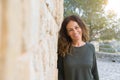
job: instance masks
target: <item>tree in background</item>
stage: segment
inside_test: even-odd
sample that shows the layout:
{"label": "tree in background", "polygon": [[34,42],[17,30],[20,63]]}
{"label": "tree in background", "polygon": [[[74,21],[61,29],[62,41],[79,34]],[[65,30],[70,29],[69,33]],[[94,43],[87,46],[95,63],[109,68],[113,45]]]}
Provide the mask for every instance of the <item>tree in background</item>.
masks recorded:
{"label": "tree in background", "polygon": [[119,33],[118,32],[117,33],[118,29],[119,24],[118,26],[119,23],[117,17],[117,15],[113,12],[115,11],[110,10],[106,15],[107,22],[107,26],[104,28],[101,34],[100,39],[104,41],[104,40],[108,40],[117,39],[117,35],[115,35]]}
{"label": "tree in background", "polygon": [[118,27],[115,27],[115,39],[119,41],[120,41],[120,18],[118,18],[117,21],[117,25],[116,26]]}
{"label": "tree in background", "polygon": [[[64,0],[64,15],[65,17],[69,15],[74,14],[81,16],[81,17],[85,22],[88,26],[90,30],[90,41],[97,40],[109,40],[115,38],[116,34],[119,34],[114,31],[116,30],[115,27],[117,26],[117,22],[118,21],[115,21],[116,16],[114,13],[106,14],[104,9],[107,3],[107,0]],[[114,22],[116,22],[115,24]]]}

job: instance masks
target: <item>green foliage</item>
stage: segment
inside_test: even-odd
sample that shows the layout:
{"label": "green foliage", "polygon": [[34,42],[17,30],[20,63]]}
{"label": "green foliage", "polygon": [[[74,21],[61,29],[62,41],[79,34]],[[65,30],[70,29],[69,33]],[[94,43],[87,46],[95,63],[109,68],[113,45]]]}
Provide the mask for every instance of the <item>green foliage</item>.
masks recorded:
{"label": "green foliage", "polygon": [[120,17],[117,21],[117,22],[119,24],[115,25],[119,27],[115,27],[115,38],[116,40],[120,40]]}
{"label": "green foliage", "polygon": [[99,48],[99,51],[102,52],[113,53],[117,52],[112,48]]}
{"label": "green foliage", "polygon": [[99,51],[102,52],[115,53],[116,52],[114,48],[113,49],[112,45],[106,42],[107,43],[104,43],[100,45],[99,46]]}
{"label": "green foliage", "polygon": [[110,40],[114,39],[116,34],[115,35],[115,30],[111,28],[110,28],[103,30],[103,32],[101,34],[100,39],[105,40]]}

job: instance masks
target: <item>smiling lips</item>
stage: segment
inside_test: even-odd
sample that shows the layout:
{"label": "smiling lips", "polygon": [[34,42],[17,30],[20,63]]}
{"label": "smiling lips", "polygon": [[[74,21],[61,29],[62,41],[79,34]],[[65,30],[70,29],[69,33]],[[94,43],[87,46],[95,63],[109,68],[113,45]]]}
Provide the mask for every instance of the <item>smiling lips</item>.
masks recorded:
{"label": "smiling lips", "polygon": [[76,33],[78,34],[74,34],[73,37],[75,38],[79,38],[80,34]]}

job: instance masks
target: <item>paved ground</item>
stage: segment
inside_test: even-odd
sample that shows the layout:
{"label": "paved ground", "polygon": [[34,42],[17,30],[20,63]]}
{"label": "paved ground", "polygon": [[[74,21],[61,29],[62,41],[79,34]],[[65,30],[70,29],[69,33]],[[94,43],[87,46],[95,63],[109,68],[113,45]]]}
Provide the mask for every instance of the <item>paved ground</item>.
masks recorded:
{"label": "paved ground", "polygon": [[109,62],[105,61],[107,62],[101,60],[97,60],[98,66],[98,68],[100,80],[120,80],[120,63],[116,62]]}

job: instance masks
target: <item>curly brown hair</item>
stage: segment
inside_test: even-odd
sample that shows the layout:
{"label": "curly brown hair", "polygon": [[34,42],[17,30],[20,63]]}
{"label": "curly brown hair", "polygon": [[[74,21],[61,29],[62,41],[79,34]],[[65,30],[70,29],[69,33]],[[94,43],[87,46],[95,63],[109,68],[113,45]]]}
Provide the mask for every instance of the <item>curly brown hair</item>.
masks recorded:
{"label": "curly brown hair", "polygon": [[72,49],[72,43],[71,45],[72,41],[72,40],[68,35],[66,27],[67,25],[70,21],[74,21],[78,23],[79,26],[82,30],[82,39],[85,43],[86,42],[89,40],[89,33],[88,29],[85,24],[81,19],[79,16],[73,15],[71,15],[65,18],[64,19],[61,26],[58,37],[58,54],[59,54],[64,57],[66,54],[70,54],[70,53]]}

